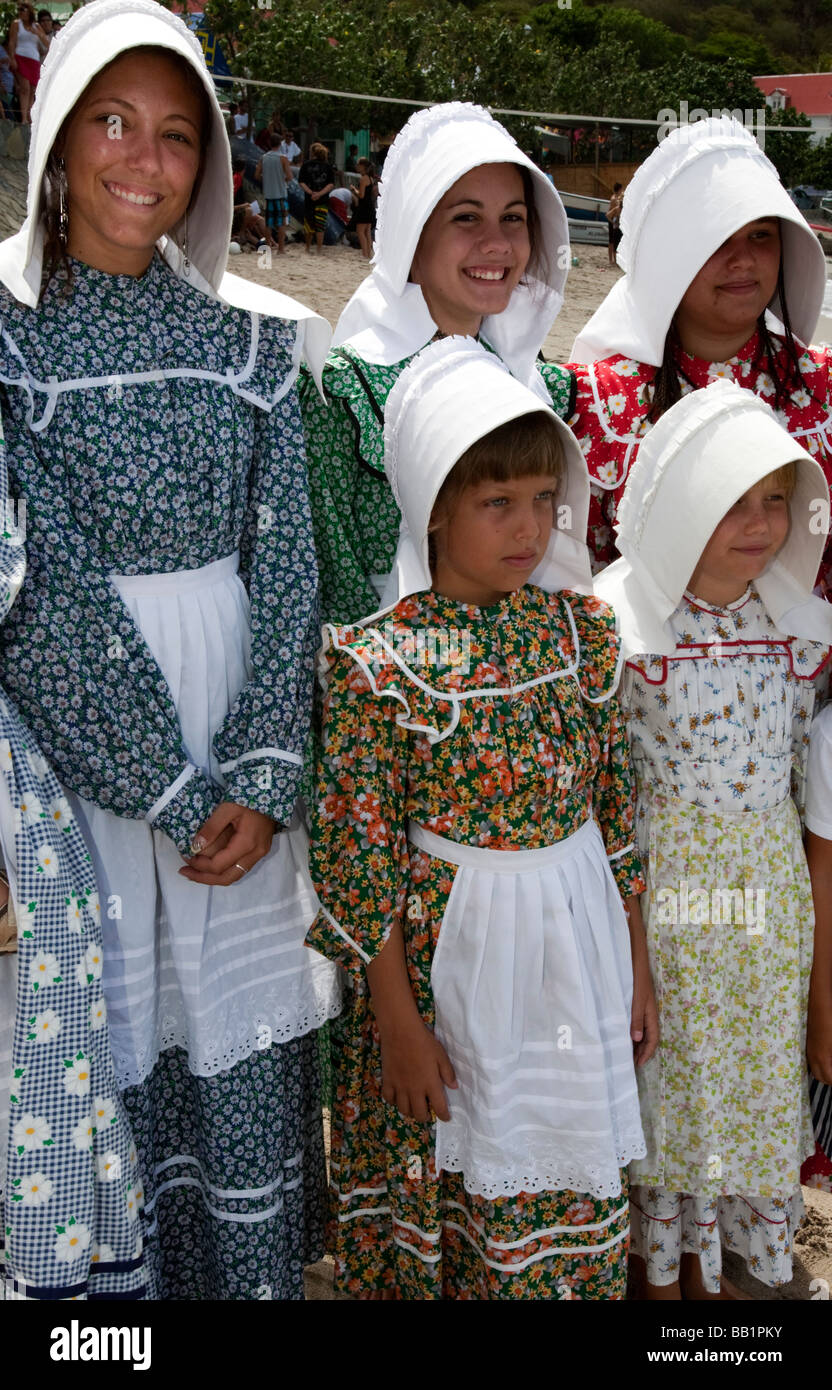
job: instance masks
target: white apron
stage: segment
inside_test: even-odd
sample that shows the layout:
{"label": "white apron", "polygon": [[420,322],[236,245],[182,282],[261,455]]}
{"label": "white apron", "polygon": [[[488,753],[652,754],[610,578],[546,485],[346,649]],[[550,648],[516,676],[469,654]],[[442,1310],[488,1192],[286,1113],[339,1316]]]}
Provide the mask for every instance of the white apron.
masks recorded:
{"label": "white apron", "polygon": [[[340,987],[336,967],[304,945],[304,935],[318,908],[307,865],[307,836],[296,813],[289,828],[275,836],[270,853],[230,887],[209,887],[187,881],[178,872],[185,862],[170,839],[145,821],[122,818],[68,792],[92,853],[102,897],[105,992],[117,1080],[122,1088],[146,1079],[162,1051],[175,1045],[187,1049],[191,1071],[205,1077],[228,1069],[258,1049],[289,1040],[316,1028],[340,1010]],[[184,748],[191,763],[224,783],[210,742],[251,674],[248,596],[238,574],[236,553],[196,570],[111,578],[164,675],[180,720]]]}
{"label": "white apron", "polygon": [[522,1192],[572,1190],[605,1199],[621,1194],[620,1168],[645,1152],[630,1037],[632,970],[627,921],[598,827],[589,820],[567,839],[538,850],[498,851],[458,844],[411,823],[408,839],[429,855],[459,865],[446,908],[430,975],[436,1013],[435,1032],[454,1065],[459,1088],[447,1091],[451,1120],[436,1123],[436,1169],[462,1173],[467,1191],[492,1199]]}

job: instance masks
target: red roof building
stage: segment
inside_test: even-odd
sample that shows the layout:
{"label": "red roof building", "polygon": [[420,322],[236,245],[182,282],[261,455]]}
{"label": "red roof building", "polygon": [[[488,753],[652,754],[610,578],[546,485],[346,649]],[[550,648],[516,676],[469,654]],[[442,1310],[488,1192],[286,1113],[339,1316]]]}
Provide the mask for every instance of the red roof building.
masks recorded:
{"label": "red roof building", "polygon": [[832,133],[832,73],[801,73],[797,74],[758,76],[753,81],[765,95],[766,103],[772,110],[782,110],[788,105],[809,116],[813,131],[812,142],[816,143]]}

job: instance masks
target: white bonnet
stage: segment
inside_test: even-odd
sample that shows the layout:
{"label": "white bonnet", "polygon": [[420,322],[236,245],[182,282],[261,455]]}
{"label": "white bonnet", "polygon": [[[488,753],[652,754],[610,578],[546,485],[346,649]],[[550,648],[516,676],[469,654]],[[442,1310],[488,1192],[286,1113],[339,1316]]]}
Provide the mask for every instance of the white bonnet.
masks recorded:
{"label": "white bonnet", "polygon": [[426,347],[403,371],[388,398],[385,413],[385,469],[402,515],[401,535],[393,573],[395,588],[394,600],[432,587],[428,555],[428,525],[439,490],[456,462],[471,445],[504,424],[525,414],[544,412],[552,419],[563,445],[565,476],[557,491],[556,504],[562,524],[553,529],[547,553],[529,580],[550,592],[567,586],[591,593],[591,571],[586,539],[589,498],[589,479],[583,455],[571,431],[538,396],[514,378],[499,358],[470,338],[451,337]]}
{"label": "white bonnet", "polygon": [[[778,217],[781,227],[784,279],[791,325],[798,339],[808,344],[815,332],[826,283],[825,259],[819,241],[782,186],[776,170],[746,128],[731,117],[719,117],[675,128],[636,171],[624,194],[618,262],[625,272],[576,338],[571,355],[572,361],[589,362],[620,353],[637,361],[657,366],[662,363],[666,336],[679,303],[700,269],[725,241],[750,222],[765,217]],[[783,317],[776,292],[769,307],[777,318]]]}
{"label": "white bonnet", "polygon": [[348,344],[368,362],[389,365],[413,354],[431,340],[437,330],[419,286],[408,279],[422,229],[443,195],[466,173],[485,164],[512,163],[527,171],[533,181],[542,255],[530,266],[504,312],[484,319],[481,334],[523,381],[528,379],[543,341],[562,303],[569,262],[568,222],[561,200],[550,179],[524,154],[508,131],[483,108],[469,103],[452,102],[418,111],[409,119],[391,146],[384,165],[380,189],[372,273],[359,287],[343,311],[336,326],[334,344]]}
{"label": "white bonnet", "polygon": [[597,576],[594,591],[616,610],[627,657],[637,652],[671,654],[676,642],[668,620],[679,605],[709,538],[735,501],[768,474],[787,463],[796,462],[796,485],[790,501],[791,526],[785,544],[755,584],[774,622],[785,634],[832,642],[832,607],[811,595],[824,548],[829,514],[829,490],[821,466],[787,433],[763,398],[722,379],[701,390],[690,392],[665,412],[644,440],[627,479],[617,521],[617,545],[622,557]]}

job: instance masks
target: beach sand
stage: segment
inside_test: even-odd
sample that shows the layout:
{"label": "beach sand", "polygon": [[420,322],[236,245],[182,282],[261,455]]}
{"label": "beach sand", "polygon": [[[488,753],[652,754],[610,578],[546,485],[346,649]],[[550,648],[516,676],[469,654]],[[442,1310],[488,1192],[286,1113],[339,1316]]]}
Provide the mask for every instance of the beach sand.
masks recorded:
{"label": "beach sand", "polygon": [[[357,251],[341,246],[325,247],[320,257],[314,251],[307,254],[302,245],[291,244],[282,257],[264,248],[258,252],[243,252],[229,257],[228,268],[230,272],[288,294],[320,313],[334,325],[343,307],[369,271],[369,265]],[[607,247],[575,246],[572,251],[580,263],[570,269],[566,287],[565,304],[543,346],[544,357],[553,361],[567,361],[574,338],[621,272],[607,266]]]}

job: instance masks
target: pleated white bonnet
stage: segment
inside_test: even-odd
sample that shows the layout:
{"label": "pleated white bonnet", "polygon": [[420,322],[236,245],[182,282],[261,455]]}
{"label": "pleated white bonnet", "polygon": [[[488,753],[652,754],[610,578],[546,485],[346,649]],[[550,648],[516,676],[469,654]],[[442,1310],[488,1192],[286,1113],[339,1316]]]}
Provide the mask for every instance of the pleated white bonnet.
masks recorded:
{"label": "pleated white bonnet", "polygon": [[507,422],[530,413],[546,412],[554,423],[563,447],[565,475],[557,490],[555,506],[561,525],[553,527],[547,551],[528,581],[550,592],[569,587],[584,593],[592,593],[591,565],[586,540],[589,500],[589,479],[583,455],[572,432],[540,398],[515,378],[501,360],[471,338],[451,337],[427,346],[400,375],[387,400],[385,415],[385,471],[402,514],[399,547],[383,602],[389,606],[406,596],[432,588],[428,549],[428,526],[439,490],[458,459],[475,442]]}
{"label": "pleated white bonnet", "polygon": [[771,617],[782,634],[832,644],[832,606],[811,593],[825,545],[829,513],[829,491],[821,466],[787,433],[763,398],[721,379],[705,388],[685,395],[662,416],[644,440],[629,474],[617,519],[617,545],[622,557],[596,576],[595,590],[617,613],[625,658],[641,653],[671,655],[677,643],[669,620],[681,601],[709,538],[734,502],[769,473],[789,462],[797,463],[796,485],[790,501],[791,526],[783,547],[754,584]]}
{"label": "pleated white bonnet", "polygon": [[[826,284],[826,260],[817,238],[782,186],[777,172],[747,129],[730,117],[712,118],[673,130],[636,172],[625,192],[620,224],[622,233],[617,262],[626,273],[614,286],[574,341],[570,361],[590,362],[619,353],[643,363],[659,366],[663,360],[665,339],[677,307],[699,270],[727,239],[748,223],[767,216],[780,219],[785,287],[792,328],[797,338],[808,345],[815,333]],[[769,307],[776,318],[781,317],[777,292]]]}
{"label": "pleated white bonnet", "polygon": [[430,342],[437,330],[420,287],[407,281],[423,227],[443,195],[467,172],[484,164],[513,163],[527,170],[532,177],[547,275],[544,281],[533,263],[514,292],[504,313],[484,318],[481,333],[519,379],[533,386],[534,365],[545,337],[562,305],[569,260],[568,222],[561,200],[551,181],[520,149],[512,137],[484,108],[468,103],[451,102],[414,113],[393,142],[385,162],[380,190],[372,272],[357,289],[338,319],[333,340],[335,345],[347,344],[369,363],[390,365],[412,355]]}
{"label": "pleated white bonnet", "polygon": [[[230,148],[224,122],[199,43],[180,18],[152,0],[93,0],[74,14],[53,40],[43,64],[33,111],[28,167],[27,217],[20,231],[0,244],[0,279],[18,300],[34,308],[40,296],[43,260],[42,192],[48,157],[64,121],[96,74],[120,55],[145,44],[166,49],[187,60],[206,91],[211,114],[210,138],[198,194],[188,214],[189,281],[208,295],[245,310],[299,322],[305,354],[318,382],[332,334],[326,320],[291,298],[226,273],[233,204]],[[177,241],[182,239],[184,227],[160,242],[160,251],[179,276],[183,273],[183,256]]]}

